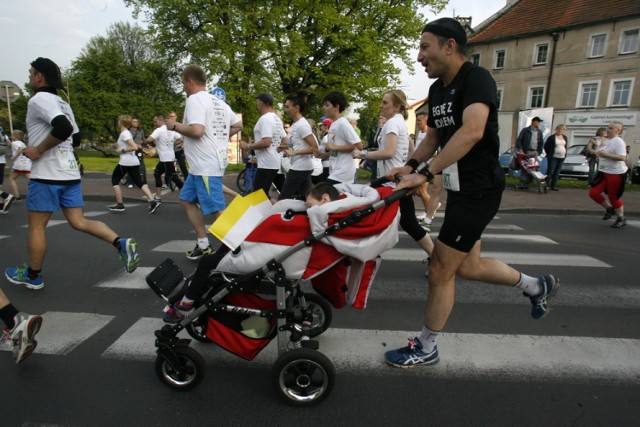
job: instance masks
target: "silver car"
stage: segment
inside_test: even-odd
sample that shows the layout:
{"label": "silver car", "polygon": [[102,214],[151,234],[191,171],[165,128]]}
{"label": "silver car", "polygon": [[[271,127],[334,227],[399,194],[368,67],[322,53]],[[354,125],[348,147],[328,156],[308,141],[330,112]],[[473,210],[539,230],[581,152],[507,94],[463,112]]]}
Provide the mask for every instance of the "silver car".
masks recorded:
{"label": "silver car", "polygon": [[560,177],[566,177],[582,179],[587,179],[589,172],[589,163],[585,155],[580,154],[586,146],[583,144],[570,146],[567,150],[567,155],[559,174]]}

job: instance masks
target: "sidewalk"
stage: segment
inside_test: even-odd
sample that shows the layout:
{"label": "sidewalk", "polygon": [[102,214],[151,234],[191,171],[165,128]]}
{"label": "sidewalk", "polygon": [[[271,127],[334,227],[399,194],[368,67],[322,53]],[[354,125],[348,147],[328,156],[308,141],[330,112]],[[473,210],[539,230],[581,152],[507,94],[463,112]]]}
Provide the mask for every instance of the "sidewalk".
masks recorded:
{"label": "sidewalk", "polygon": [[[550,191],[546,194],[540,194],[535,190],[526,191],[508,189],[504,191],[500,212],[508,213],[548,214],[561,215],[591,214],[600,216],[604,210],[595,204],[588,196],[586,190],[574,189],[562,189],[556,192]],[[114,201],[113,190],[110,181],[110,173],[91,172],[84,175],[82,182],[84,195],[86,200]],[[626,192],[623,197],[625,208],[625,216],[634,217],[640,217],[640,192]],[[140,201],[142,194],[138,188],[131,189],[121,186],[125,201]],[[178,191],[174,192],[163,190],[162,202],[178,202]],[[223,180],[224,184],[237,191],[236,184],[236,173],[226,174]],[[151,192],[155,194],[155,186],[153,182],[153,178],[149,173],[148,178]],[[417,210],[422,210],[422,205],[419,199],[415,199]],[[446,200],[446,190],[442,198]]]}

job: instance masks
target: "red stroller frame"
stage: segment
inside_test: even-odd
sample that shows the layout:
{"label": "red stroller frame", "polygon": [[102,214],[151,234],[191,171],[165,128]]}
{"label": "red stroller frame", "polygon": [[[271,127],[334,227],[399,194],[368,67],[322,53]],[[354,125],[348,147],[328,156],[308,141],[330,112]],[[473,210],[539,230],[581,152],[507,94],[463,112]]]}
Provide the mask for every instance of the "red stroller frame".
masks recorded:
{"label": "red stroller frame", "polygon": [[[395,219],[399,200],[406,194],[405,190],[394,192],[387,188],[378,190],[383,198],[367,206],[345,212],[346,216],[336,221],[320,232],[310,235],[277,255],[261,267],[247,274],[236,275],[213,270],[210,278],[213,285],[195,305],[195,310],[176,325],[165,325],[162,329],[155,331],[157,352],[155,370],[162,382],[173,388],[185,390],[195,387],[203,378],[205,366],[204,359],[197,351],[189,347],[191,340],[176,337],[184,329],[196,340],[213,342],[241,357],[250,360],[276,336],[277,340],[278,357],[272,369],[272,383],[278,394],[292,405],[305,406],[318,403],[331,393],[335,380],[335,370],[330,360],[319,351],[319,342],[312,339],[326,330],[331,320],[331,306],[316,294],[304,293],[300,287],[300,281],[287,278],[283,262],[299,251],[315,244],[325,245],[321,240],[357,224],[367,217],[387,207],[393,210],[387,210]],[[269,321],[268,332],[253,342],[249,349],[242,348],[248,339],[237,332],[219,328],[215,323],[223,313],[258,317]],[[146,277],[147,283],[161,298],[175,300],[177,286],[184,280],[183,274],[173,261],[167,260]],[[337,307],[345,302],[338,296],[327,295]],[[291,217],[305,213],[288,210],[285,215]],[[256,295],[274,295],[276,300],[262,299]],[[235,347],[236,339],[242,339],[242,345]]]}

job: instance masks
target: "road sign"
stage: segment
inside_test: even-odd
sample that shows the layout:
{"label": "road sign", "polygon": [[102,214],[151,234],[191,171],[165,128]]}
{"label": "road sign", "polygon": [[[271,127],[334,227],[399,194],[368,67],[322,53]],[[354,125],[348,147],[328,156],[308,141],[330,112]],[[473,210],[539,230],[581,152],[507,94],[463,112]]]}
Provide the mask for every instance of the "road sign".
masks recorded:
{"label": "road sign", "polygon": [[221,88],[217,87],[218,88],[213,89],[211,93],[218,98],[223,101],[226,101],[226,95],[225,91]]}
{"label": "road sign", "polygon": [[18,99],[21,94],[20,88],[14,83],[10,81],[0,81],[0,101],[13,103]]}

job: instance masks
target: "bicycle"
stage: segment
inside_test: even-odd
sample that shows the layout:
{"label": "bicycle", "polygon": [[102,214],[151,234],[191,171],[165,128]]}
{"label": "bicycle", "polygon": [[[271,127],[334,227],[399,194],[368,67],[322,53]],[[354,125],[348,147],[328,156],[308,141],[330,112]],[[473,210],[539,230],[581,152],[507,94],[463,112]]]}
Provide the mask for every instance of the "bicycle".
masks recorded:
{"label": "bicycle", "polygon": [[[245,168],[238,175],[236,179],[236,185],[239,191],[242,196],[249,194],[254,191],[254,183],[257,170],[257,164],[254,157],[245,160]],[[277,199],[280,193],[280,192],[276,185],[272,182],[269,194],[267,196],[270,198]]]}

